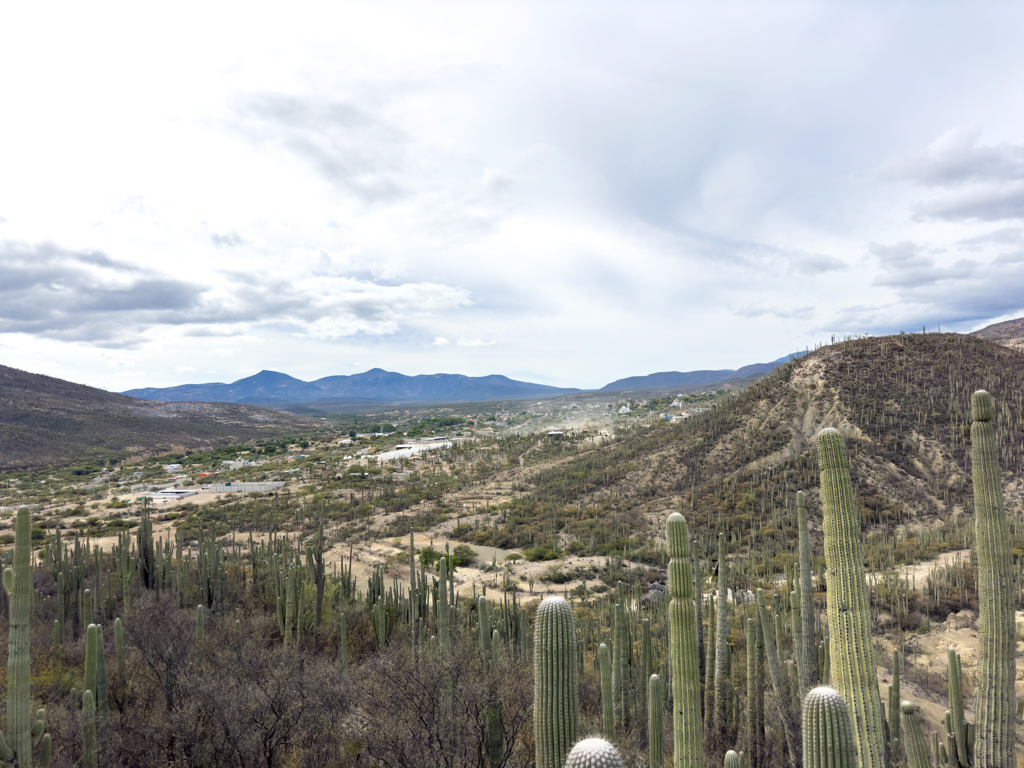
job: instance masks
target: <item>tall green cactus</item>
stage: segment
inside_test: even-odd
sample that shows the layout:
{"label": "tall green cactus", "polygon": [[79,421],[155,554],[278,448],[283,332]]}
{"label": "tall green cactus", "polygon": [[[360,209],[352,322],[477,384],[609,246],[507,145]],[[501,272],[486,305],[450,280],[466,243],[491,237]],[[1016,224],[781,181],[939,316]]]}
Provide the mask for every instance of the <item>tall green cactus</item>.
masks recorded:
{"label": "tall green cactus", "polygon": [[760,635],[760,620],[748,619],[746,623],[747,684],[746,748],[745,753],[751,766],[761,765],[764,748],[764,690],[763,667],[763,642]]}
{"label": "tall green cactus", "polygon": [[892,654],[893,663],[892,682],[889,687],[888,720],[888,732],[890,743],[895,745],[901,738],[901,713],[900,678],[900,659],[898,650],[893,649]]}
{"label": "tall green cactus", "polygon": [[609,649],[606,644],[600,643],[598,651],[598,655],[600,670],[600,676],[602,700],[603,726],[603,733],[605,740],[614,741],[615,735],[615,725],[611,673],[611,661]]}
{"label": "tall green cactus", "polygon": [[835,689],[823,686],[812,689],[805,698],[803,705],[803,768],[857,768],[858,764],[849,712],[845,700]]}
{"label": "tall green cactus", "polygon": [[623,733],[628,732],[630,726],[629,709],[629,643],[626,622],[625,607],[621,601],[615,604],[614,635],[614,643],[612,649],[612,688],[616,722],[622,729]]}
{"label": "tall green cactus", "polygon": [[98,762],[97,719],[93,690],[85,689],[82,694],[83,710],[83,768],[97,768]]}
{"label": "tall green cactus", "polygon": [[962,673],[959,655],[950,646],[947,650],[947,681],[950,704],[950,710],[946,712],[947,752],[952,768],[967,768],[971,765],[973,752],[971,741],[971,733],[964,717],[964,706],[962,688]]}
{"label": "tall green cactus", "polygon": [[31,562],[31,528],[28,508],[20,508],[16,514],[14,564],[3,571],[3,582],[8,595],[9,623],[9,638],[7,684],[7,734],[0,733],[0,761],[28,768],[32,765],[32,748],[42,740],[41,766],[48,768],[51,754],[51,740],[49,734],[43,734],[45,711],[40,709],[33,718],[31,708],[30,685],[29,628],[33,590]]}
{"label": "tall green cactus", "polygon": [[651,768],[663,768],[663,712],[664,690],[663,684],[658,674],[651,674],[648,685],[648,723],[649,761]]}
{"label": "tall green cactus", "polygon": [[704,768],[704,759],[701,714],[701,694],[694,599],[694,583],[690,568],[688,529],[685,518],[679,512],[669,515],[667,524],[669,561],[670,623],[670,634],[673,704],[673,719],[675,743],[673,761],[675,768]]}
{"label": "tall green cactus", "polygon": [[975,768],[1012,768],[1015,764],[1014,749],[1015,727],[1015,658],[1016,652],[1014,598],[1014,579],[1010,537],[1005,516],[997,444],[993,425],[994,403],[988,391],[980,390],[972,395],[971,459],[975,506],[975,549],[978,565],[979,630],[979,669],[977,695],[975,701],[976,738],[973,758]]}
{"label": "tall green cactus", "polygon": [[816,651],[817,642],[815,632],[815,616],[813,600],[812,569],[806,504],[803,491],[798,491],[796,495],[798,520],[799,584],[800,611],[802,624],[800,655],[798,662],[798,669],[801,691],[805,694],[818,683]]}
{"label": "tall green cactus", "polygon": [[908,768],[932,768],[932,763],[929,755],[926,741],[920,720],[917,714],[919,707],[909,701],[903,701],[898,707],[901,723],[901,730],[904,735],[902,739],[905,746]]}
{"label": "tall green cactus", "polygon": [[548,597],[543,600],[537,610],[534,653],[534,682],[535,686],[534,707],[534,731],[536,743],[536,768],[563,768],[567,756],[576,740],[579,723],[579,706],[577,684],[577,644],[574,614],[570,605],[562,597]]}
{"label": "tall green cactus", "polygon": [[794,768],[800,768],[801,758],[800,726],[795,704],[789,686],[789,678],[781,663],[776,638],[774,615],[767,610],[763,589],[758,589],[756,597],[765,648],[765,655],[767,660],[778,712],[789,752],[790,765]]}
{"label": "tall green cactus", "polygon": [[860,518],[853,497],[846,446],[838,430],[826,427],[817,435],[823,506],[824,549],[828,573],[828,593],[827,610],[830,640],[831,670],[837,688],[852,711],[861,768],[885,768],[885,746],[882,707],[878,689],[876,660],[871,638],[871,614],[860,539]]}
{"label": "tall green cactus", "polygon": [[727,547],[725,534],[720,532],[718,554],[718,584],[716,608],[715,614],[717,623],[715,636],[714,701],[710,733],[705,735],[705,747],[712,764],[724,759],[727,725],[726,707],[728,679],[727,668],[729,652],[728,639],[727,562]]}
{"label": "tall green cactus", "polygon": [[603,739],[597,738],[591,738],[578,742],[570,752],[563,768],[625,768],[625,764],[615,747]]}

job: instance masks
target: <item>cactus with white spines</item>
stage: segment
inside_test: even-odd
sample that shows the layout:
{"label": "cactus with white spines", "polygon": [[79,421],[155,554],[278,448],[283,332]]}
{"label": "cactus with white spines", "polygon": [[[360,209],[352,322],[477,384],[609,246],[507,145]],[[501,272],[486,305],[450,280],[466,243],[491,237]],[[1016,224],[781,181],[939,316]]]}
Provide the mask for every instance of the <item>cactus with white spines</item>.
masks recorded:
{"label": "cactus with white spines", "polygon": [[570,752],[565,763],[565,768],[625,768],[625,764],[615,747],[604,739],[596,738],[589,738],[577,743]]}
{"label": "cactus with white spines", "polygon": [[853,731],[848,708],[843,696],[833,688],[822,686],[811,690],[803,700],[803,768],[857,768],[858,764]]}
{"label": "cactus with white spines", "polygon": [[920,720],[918,716],[919,707],[909,701],[902,701],[898,708],[901,724],[902,739],[907,757],[908,768],[932,768],[932,763]]}
{"label": "cactus with white spines", "polygon": [[680,513],[672,513],[667,521],[669,563],[670,633],[673,705],[673,719],[675,746],[673,759],[675,768],[704,768],[703,738],[701,716],[701,688],[697,644],[694,585],[690,566],[688,530],[685,518]]}

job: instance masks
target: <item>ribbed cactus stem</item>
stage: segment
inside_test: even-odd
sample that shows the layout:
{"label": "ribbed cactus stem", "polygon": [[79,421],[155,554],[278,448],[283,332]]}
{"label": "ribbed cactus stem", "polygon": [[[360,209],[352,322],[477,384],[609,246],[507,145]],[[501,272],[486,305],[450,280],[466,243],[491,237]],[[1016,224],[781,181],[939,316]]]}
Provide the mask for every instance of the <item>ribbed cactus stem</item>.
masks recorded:
{"label": "ribbed cactus stem", "polygon": [[898,707],[901,723],[902,739],[906,753],[909,768],[932,768],[926,740],[918,714],[919,707],[909,701],[903,701]]}
{"label": "ribbed cactus stem", "polygon": [[82,696],[83,704],[83,764],[85,768],[97,768],[98,762],[97,729],[96,709],[93,690],[85,689]]}
{"label": "ribbed cactus stem", "polygon": [[119,669],[123,668],[125,660],[125,650],[123,628],[122,620],[118,617],[115,621],[115,644],[116,656],[118,663]]}
{"label": "ribbed cactus stem", "polygon": [[601,643],[598,649],[602,702],[603,724],[603,736],[609,741],[614,741],[615,733],[614,707],[612,697],[611,662],[609,649],[606,644]]}
{"label": "ribbed cactus stem", "polygon": [[726,704],[727,694],[726,688],[728,675],[726,669],[729,654],[728,637],[727,566],[727,547],[725,534],[720,532],[718,552],[718,584],[716,610],[715,659],[714,690],[714,703],[710,741],[708,748],[709,755],[714,755],[722,760],[727,724]]}
{"label": "ribbed cactus stem", "polygon": [[801,658],[798,667],[801,690],[806,693],[818,683],[818,672],[816,650],[817,644],[815,632],[815,613],[813,603],[813,593],[811,559],[806,502],[802,490],[796,493],[797,513],[799,564],[799,591],[802,628],[801,637]]}
{"label": "ribbed cactus stem", "polygon": [[629,662],[629,643],[627,635],[625,607],[621,601],[615,604],[614,634],[612,680],[613,696],[616,722],[622,727],[624,733],[629,727],[629,704],[628,700]]}
{"label": "ribbed cactus stem", "polygon": [[491,647],[491,632],[487,597],[481,596],[478,600],[478,608],[479,638],[482,652],[486,656],[490,655]]}
{"label": "ribbed cactus stem", "polygon": [[977,694],[975,699],[976,741],[973,755],[975,768],[1011,768],[1015,765],[1014,748],[1015,726],[1015,658],[1016,652],[1014,600],[1014,579],[1010,537],[1005,516],[997,445],[993,422],[995,405],[990,394],[982,389],[972,395],[971,459],[975,506],[975,549],[978,565],[979,631],[979,669]]}
{"label": "ribbed cactus stem", "polygon": [[889,687],[889,705],[888,714],[889,736],[890,742],[898,742],[901,738],[901,706],[900,683],[900,658],[898,652],[895,648],[892,652],[893,669],[892,674],[892,682]]}
{"label": "ribbed cactus stem", "polygon": [[790,615],[793,650],[792,658],[796,668],[798,683],[798,688],[801,692],[798,698],[802,698],[806,691],[799,682],[803,677],[801,667],[804,662],[802,633],[803,627],[801,617],[801,603],[798,590],[792,590],[789,595],[790,603]]}
{"label": "ribbed cactus stem", "polygon": [[765,647],[765,652],[779,716],[789,752],[790,765],[794,768],[800,768],[801,760],[800,725],[789,687],[789,678],[780,661],[774,629],[774,614],[768,611],[763,590],[758,589],[756,598]]}
{"label": "ribbed cactus stem", "polygon": [[102,625],[96,625],[96,653],[95,657],[96,673],[96,686],[94,693],[97,716],[97,739],[99,743],[105,742],[109,712],[108,683],[105,666],[105,645]]}
{"label": "ribbed cactus stem", "polygon": [[857,759],[850,716],[845,699],[834,689],[822,686],[812,689],[805,698],[803,705],[803,768],[857,768]]}
{"label": "ribbed cactus stem", "polygon": [[577,682],[577,663],[575,619],[572,608],[562,597],[550,597],[543,600],[537,610],[534,655],[535,694],[534,699],[534,729],[536,744],[536,768],[562,768],[577,736],[579,713]]}
{"label": "ribbed cactus stem", "polygon": [[949,754],[956,757],[956,764],[963,768],[967,768],[971,762],[971,754],[967,744],[967,730],[964,718],[964,706],[962,690],[962,675],[959,657],[956,653],[954,648],[950,646],[947,650],[947,680],[950,703],[950,709],[947,713],[947,738],[951,740]]}
{"label": "ribbed cactus stem", "polygon": [[436,605],[437,615],[437,634],[440,647],[443,653],[449,651],[451,647],[451,636],[449,624],[449,606],[447,585],[448,579],[448,558],[442,558],[438,564],[440,580]]}
{"label": "ribbed cactus stem", "polygon": [[730,749],[725,753],[724,760],[724,768],[742,768],[743,762],[740,754],[735,751]]}
{"label": "ribbed cactus stem", "polygon": [[564,764],[564,768],[625,768],[625,764],[615,747],[604,739],[596,738],[590,738],[579,742],[573,747]]}
{"label": "ribbed cactus stem", "polygon": [[822,429],[817,438],[823,507],[824,548],[828,574],[828,616],[832,678],[851,710],[861,768],[885,768],[885,748],[882,707],[878,689],[877,668],[871,637],[871,614],[860,540],[860,520],[853,496],[846,445],[837,429]]}
{"label": "ribbed cactus stem", "polygon": [[669,563],[670,621],[670,635],[673,703],[674,749],[674,768],[704,768],[703,738],[701,716],[701,694],[694,599],[694,584],[690,568],[689,541],[686,520],[680,513],[672,513],[667,521]]}
{"label": "ribbed cactus stem", "polygon": [[747,681],[746,755],[751,766],[760,766],[764,745],[764,688],[762,656],[763,656],[762,644],[759,633],[760,620],[748,619],[746,623]]}
{"label": "ribbed cactus stem", "polygon": [[[0,737],[0,759],[23,766],[32,766],[31,753],[35,723],[31,709],[30,684],[29,629],[33,592],[31,561],[31,528],[28,508],[22,508],[16,512],[14,566],[3,571],[3,582],[8,595],[9,629],[7,688],[7,739]],[[42,724],[37,727],[41,735]]]}
{"label": "ribbed cactus stem", "polygon": [[652,768],[663,768],[663,713],[664,687],[660,677],[656,674],[651,674],[648,685],[648,721],[649,763]]}

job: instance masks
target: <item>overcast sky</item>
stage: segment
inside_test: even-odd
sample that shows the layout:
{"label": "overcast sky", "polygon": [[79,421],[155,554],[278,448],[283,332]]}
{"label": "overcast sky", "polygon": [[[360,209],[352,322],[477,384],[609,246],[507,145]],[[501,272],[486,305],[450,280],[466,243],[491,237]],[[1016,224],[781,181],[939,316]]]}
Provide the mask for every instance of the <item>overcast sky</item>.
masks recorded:
{"label": "overcast sky", "polygon": [[1024,313],[1024,11],[1020,3],[519,2],[280,5],[271,13],[217,3],[103,6],[15,4],[5,9],[0,44],[0,363],[113,390],[237,379],[270,368],[307,380],[379,367],[404,373],[498,374],[561,386],[598,387],[623,376],[761,363],[839,335],[942,329],[970,330]]}

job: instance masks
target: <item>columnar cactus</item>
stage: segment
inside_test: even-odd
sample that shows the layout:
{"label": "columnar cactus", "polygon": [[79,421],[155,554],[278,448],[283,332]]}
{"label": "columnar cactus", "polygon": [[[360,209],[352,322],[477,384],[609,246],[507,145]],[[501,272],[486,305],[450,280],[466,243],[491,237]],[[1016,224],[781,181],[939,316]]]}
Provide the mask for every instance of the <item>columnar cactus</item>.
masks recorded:
{"label": "columnar cactus", "polygon": [[613,741],[615,737],[615,730],[614,709],[612,697],[611,662],[610,653],[606,644],[600,643],[598,651],[602,699],[603,731],[604,738],[609,741]]}
{"label": "columnar cactus", "polygon": [[920,720],[917,714],[919,707],[909,701],[903,701],[899,707],[901,724],[902,738],[905,748],[909,768],[933,768]]}
{"label": "columnar cactus", "polygon": [[979,629],[979,669],[977,695],[975,700],[976,738],[973,758],[975,768],[1010,768],[1014,766],[1015,665],[1016,643],[1015,637],[1014,582],[1010,537],[1005,517],[996,439],[993,426],[994,404],[990,394],[982,389],[972,396],[971,459],[976,516],[975,523],[975,548],[978,564]]}
{"label": "columnar cactus", "polygon": [[83,712],[83,768],[97,768],[98,760],[97,727],[96,707],[92,690],[87,689],[82,692]]}
{"label": "columnar cactus", "polygon": [[629,643],[626,624],[626,617],[624,604],[620,601],[615,604],[614,636],[612,674],[612,683],[615,714],[616,721],[622,728],[624,732],[629,730]]}
{"label": "columnar cactus", "polygon": [[898,651],[894,649],[892,653],[893,661],[892,682],[889,687],[888,720],[888,730],[890,743],[897,743],[901,738],[901,726],[900,667],[900,659]]}
{"label": "columnar cactus", "polygon": [[727,668],[729,651],[728,640],[727,563],[727,548],[725,534],[720,532],[718,554],[718,585],[716,609],[715,613],[717,622],[715,640],[714,708],[711,721],[712,725],[708,752],[722,759],[727,725],[726,705],[728,677]]}
{"label": "columnar cactus", "polygon": [[485,656],[489,656],[491,651],[491,630],[487,598],[481,595],[478,600],[478,607],[477,614],[478,618],[479,640],[482,652]]}
{"label": "columnar cactus", "polygon": [[664,690],[662,681],[657,674],[651,674],[648,686],[648,721],[649,763],[652,768],[663,768],[663,712]]}
{"label": "columnar cactus", "polygon": [[803,700],[803,768],[857,768],[857,759],[849,713],[845,700],[835,689],[823,686],[812,689]]}
{"label": "columnar cactus", "polygon": [[789,685],[789,679],[780,659],[776,638],[774,615],[767,610],[763,589],[758,589],[756,598],[765,647],[765,655],[767,660],[778,712],[789,752],[790,765],[794,768],[800,768],[801,762],[800,724],[795,708],[795,703],[791,696]]}
{"label": "columnar cactus", "polygon": [[798,491],[796,496],[797,504],[799,547],[799,592],[802,627],[801,638],[801,655],[798,661],[798,670],[801,690],[806,693],[818,683],[816,651],[815,620],[813,601],[813,592],[809,536],[806,504],[803,491]]}
{"label": "columnar cactus", "polygon": [[837,429],[826,428],[817,435],[823,506],[824,548],[828,573],[828,593],[827,610],[830,640],[831,670],[837,688],[852,711],[861,768],[885,768],[885,747],[882,706],[878,690],[876,661],[871,638],[871,615],[860,540],[860,520],[853,498],[846,445]]}
{"label": "columnar cactus", "polygon": [[740,754],[733,750],[729,750],[725,753],[724,760],[724,768],[742,768],[743,764],[743,760]]}
{"label": "columnar cactus", "polygon": [[670,634],[673,704],[673,719],[675,744],[673,761],[675,768],[704,768],[704,759],[701,714],[701,694],[694,599],[694,584],[690,568],[688,531],[685,518],[680,513],[672,513],[667,522],[669,558]]}
{"label": "columnar cactus", "polygon": [[762,643],[759,632],[760,620],[748,619],[746,625],[747,683],[746,755],[751,766],[761,765],[764,746],[764,686],[762,657],[763,653]]}
{"label": "columnar cactus", "polygon": [[30,685],[29,628],[32,601],[31,536],[29,512],[27,508],[18,509],[15,525],[14,566],[3,571],[4,586],[8,595],[9,623],[9,638],[7,684],[7,737],[0,733],[0,760],[27,768],[32,765],[32,748],[42,740],[43,744],[40,764],[45,768],[50,764],[51,737],[43,733],[45,710],[39,710],[34,718],[31,710]]}
{"label": "columnar cactus", "polygon": [[970,767],[973,751],[969,736],[968,725],[965,721],[962,688],[962,676],[960,658],[953,647],[948,647],[947,652],[947,681],[950,703],[950,710],[946,712],[947,744],[951,768],[966,768]]}
{"label": "columnar cactus", "polygon": [[567,756],[576,740],[579,720],[579,708],[577,682],[577,663],[575,618],[571,607],[562,597],[548,597],[541,602],[536,615],[536,638],[534,650],[535,680],[534,713],[534,729],[536,744],[536,768],[563,768]]}
{"label": "columnar cactus", "polygon": [[578,742],[570,752],[563,768],[625,768],[625,764],[615,747],[604,739],[596,738],[591,738]]}

